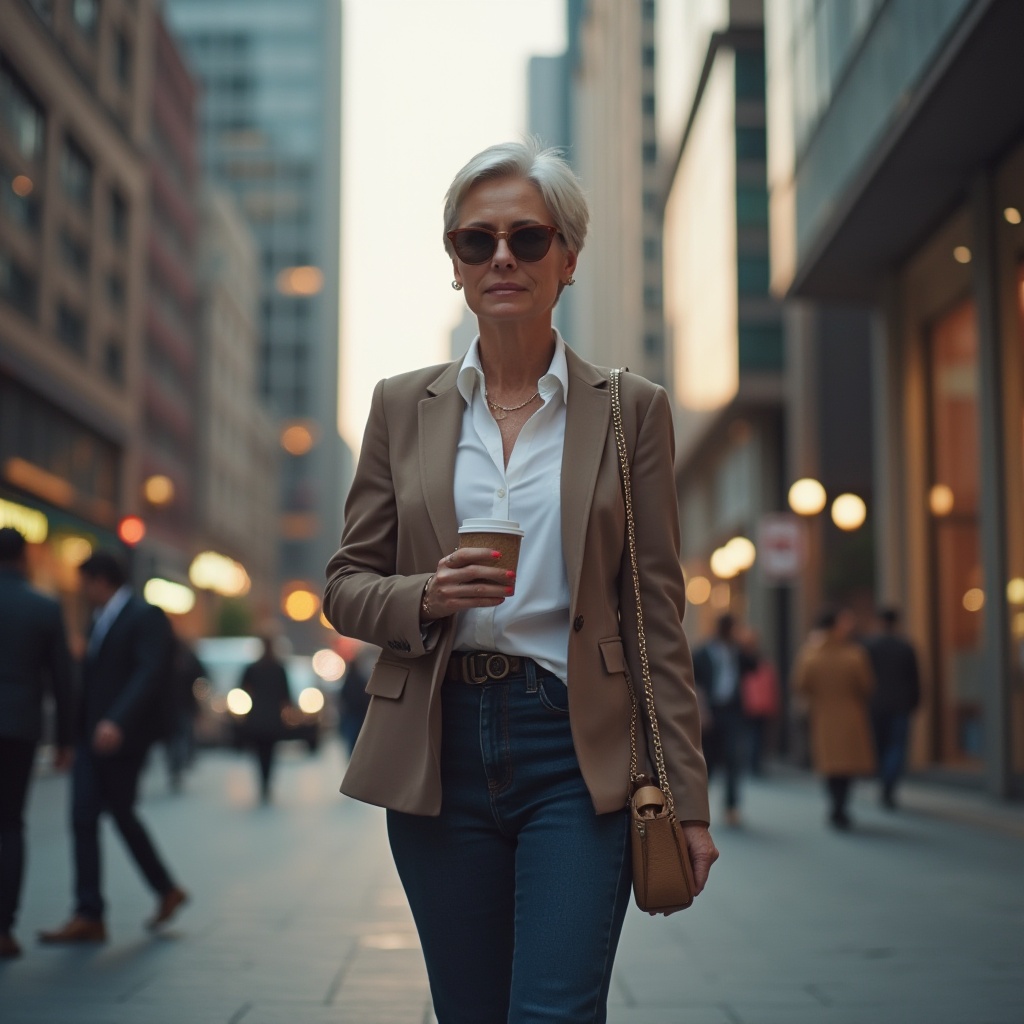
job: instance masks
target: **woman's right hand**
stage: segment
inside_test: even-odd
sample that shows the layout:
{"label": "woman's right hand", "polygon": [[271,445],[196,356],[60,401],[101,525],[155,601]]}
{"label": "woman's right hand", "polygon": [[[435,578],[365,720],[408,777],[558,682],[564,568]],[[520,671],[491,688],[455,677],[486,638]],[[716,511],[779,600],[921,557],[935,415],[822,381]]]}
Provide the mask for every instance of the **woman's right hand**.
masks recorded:
{"label": "woman's right hand", "polygon": [[421,606],[421,620],[425,622],[444,618],[469,608],[492,607],[502,604],[506,598],[514,593],[515,572],[497,567],[494,563],[501,554],[488,548],[468,547],[458,549],[442,558],[424,590]]}

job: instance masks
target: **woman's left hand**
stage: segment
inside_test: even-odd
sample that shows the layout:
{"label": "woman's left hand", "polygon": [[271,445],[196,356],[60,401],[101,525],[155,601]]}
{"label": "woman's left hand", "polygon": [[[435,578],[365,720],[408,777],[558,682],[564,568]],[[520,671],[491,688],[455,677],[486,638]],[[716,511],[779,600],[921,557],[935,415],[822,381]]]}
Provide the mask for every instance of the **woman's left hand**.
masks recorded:
{"label": "woman's left hand", "polygon": [[693,870],[695,883],[695,895],[699,895],[706,885],[711,867],[720,855],[718,850],[714,843],[707,826],[697,823],[682,823],[682,828],[687,845]]}

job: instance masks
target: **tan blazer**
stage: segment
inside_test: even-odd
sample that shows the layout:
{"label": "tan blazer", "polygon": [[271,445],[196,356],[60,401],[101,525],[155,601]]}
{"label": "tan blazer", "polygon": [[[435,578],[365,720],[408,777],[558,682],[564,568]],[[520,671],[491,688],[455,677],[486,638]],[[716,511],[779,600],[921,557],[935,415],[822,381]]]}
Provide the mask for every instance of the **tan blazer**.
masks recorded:
{"label": "tan blazer", "polygon": [[[454,498],[454,467],[465,402],[456,386],[460,361],[395,376],[377,384],[346,511],[341,547],[329,562],[323,611],[339,632],[383,648],[366,689],[373,697],[341,790],[360,800],[411,813],[435,815],[440,811],[441,706],[439,692],[453,640],[452,620],[442,620],[424,646],[418,617],[422,590],[441,557],[455,549],[458,537]],[[630,741],[630,702],[626,673],[640,685],[639,656],[635,639],[635,605],[625,537],[625,512],[610,412],[609,374],[566,349],[569,380],[561,485],[562,541],[571,601],[568,647],[569,715],[577,756],[597,813],[621,809],[627,801]],[[668,770],[680,820],[709,821],[707,781],[689,649],[681,627],[686,596],[680,567],[671,411],[665,390],[640,377],[624,373],[621,386],[624,425],[630,453],[647,644]]]}

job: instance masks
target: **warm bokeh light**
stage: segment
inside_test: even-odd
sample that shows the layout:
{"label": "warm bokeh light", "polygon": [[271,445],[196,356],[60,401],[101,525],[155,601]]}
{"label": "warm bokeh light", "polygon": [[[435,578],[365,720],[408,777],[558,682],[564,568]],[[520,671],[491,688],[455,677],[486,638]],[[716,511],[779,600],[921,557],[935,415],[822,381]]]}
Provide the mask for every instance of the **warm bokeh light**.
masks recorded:
{"label": "warm bokeh light", "polygon": [[686,587],[686,595],[688,602],[696,606],[703,605],[709,600],[711,593],[711,583],[706,577],[700,576],[695,576],[688,581]]}
{"label": "warm bokeh light", "polygon": [[825,507],[827,500],[825,489],[820,482],[812,478],[801,478],[792,484],[788,493],[788,502],[790,507],[795,513],[805,516],[815,515],[821,512]]}
{"label": "warm bokeh light", "polygon": [[333,626],[327,618],[323,610],[322,609],[319,617],[321,625],[329,629],[333,630]]}
{"label": "warm bokeh light", "polygon": [[977,612],[983,608],[985,600],[984,592],[979,588],[970,588],[963,596],[962,602],[965,609],[970,612]]}
{"label": "warm bokeh light", "polygon": [[149,477],[143,485],[143,492],[147,501],[154,506],[165,506],[173,500],[175,493],[175,488],[172,480],[165,475],[157,474]]}
{"label": "warm bokeh light", "polygon": [[284,268],[278,273],[276,280],[277,288],[280,294],[294,297],[315,295],[320,292],[323,286],[323,272],[315,266],[296,266]]}
{"label": "warm bokeh light", "polygon": [[194,557],[189,569],[189,578],[195,587],[212,591],[226,597],[236,597],[245,595],[251,588],[251,581],[244,567],[239,563],[223,555],[210,551],[204,551]]}
{"label": "warm bokeh light", "polygon": [[117,533],[122,542],[129,546],[134,547],[145,537],[146,527],[142,519],[138,516],[130,515],[122,518],[118,524]]}
{"label": "warm bokeh light", "polygon": [[710,557],[710,567],[713,573],[721,579],[730,579],[736,575],[739,571],[730,552],[723,546],[715,550]]}
{"label": "warm bokeh light", "polygon": [[11,188],[14,193],[20,197],[24,198],[30,195],[34,189],[34,185],[31,179],[25,175],[18,174],[11,180]]}
{"label": "warm bokeh light", "polygon": [[312,657],[312,666],[315,673],[322,679],[326,681],[334,681],[340,679],[346,668],[346,664],[343,658],[336,652],[327,647],[316,652]]}
{"label": "warm bokeh light", "polygon": [[710,603],[711,607],[717,610],[724,611],[729,608],[731,600],[731,590],[728,583],[718,583],[712,588],[710,596]]}
{"label": "warm bokeh light", "polygon": [[280,442],[285,451],[294,456],[306,455],[312,448],[314,444],[314,438],[312,430],[306,424],[292,424],[284,429],[281,434]]}
{"label": "warm bokeh light", "polygon": [[292,589],[287,587],[282,603],[282,609],[287,616],[294,621],[302,622],[308,620],[318,613],[320,606],[319,597],[305,585],[301,585]]}
{"label": "warm bokeh light", "polygon": [[862,526],[866,518],[866,504],[859,496],[851,493],[845,493],[840,495],[833,501],[831,509],[831,517],[836,526],[845,531],[854,531]]}
{"label": "warm bokeh light", "polygon": [[1007,596],[1007,600],[1012,604],[1024,604],[1024,578],[1020,577],[1014,577],[1008,581],[1006,590]]}
{"label": "warm bokeh light", "polygon": [[737,536],[727,542],[725,549],[736,571],[746,571],[752,566],[756,558],[756,548],[753,542],[744,536]]}
{"label": "warm bokeh light", "polygon": [[1014,207],[1006,207],[1003,212],[1005,220],[1010,224],[1015,225],[1021,224],[1022,218],[1020,210]]}
{"label": "warm bokeh light", "polygon": [[49,531],[49,521],[45,514],[39,511],[17,503],[0,499],[0,527],[10,527],[19,530],[29,543],[43,543],[47,538]]}
{"label": "warm bokeh light", "polygon": [[324,695],[321,690],[315,687],[308,687],[303,689],[298,698],[298,706],[305,714],[312,715],[319,713],[324,708],[325,700]]}
{"label": "warm bokeh light", "polygon": [[245,716],[252,710],[252,700],[249,694],[245,691],[239,688],[234,688],[227,693],[226,700],[226,706],[228,711],[237,716]]}
{"label": "warm bokeh light", "polygon": [[953,510],[955,499],[954,492],[947,484],[936,484],[929,491],[929,506],[932,514],[938,517],[946,516]]}
{"label": "warm bokeh light", "polygon": [[1024,612],[1018,612],[1013,616],[1012,623],[1012,628],[1014,636],[1018,638],[1024,638]]}
{"label": "warm bokeh light", "polygon": [[84,537],[72,535],[61,539],[59,546],[59,556],[64,565],[71,567],[76,567],[86,560],[92,553],[93,549],[92,543]]}
{"label": "warm bokeh light", "polygon": [[961,245],[955,247],[953,251],[953,257],[958,263],[967,264],[971,262],[972,257],[972,253],[969,247]]}
{"label": "warm bokeh light", "polygon": [[143,587],[143,596],[147,602],[160,608],[170,614],[184,615],[191,611],[195,604],[195,593],[189,587],[161,578],[150,578]]}

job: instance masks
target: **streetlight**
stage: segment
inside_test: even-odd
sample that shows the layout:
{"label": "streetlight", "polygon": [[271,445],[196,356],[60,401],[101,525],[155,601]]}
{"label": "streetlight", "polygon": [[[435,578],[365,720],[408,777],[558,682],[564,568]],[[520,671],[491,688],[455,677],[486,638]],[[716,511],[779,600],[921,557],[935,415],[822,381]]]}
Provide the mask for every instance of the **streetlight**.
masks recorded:
{"label": "streetlight", "polygon": [[859,528],[864,523],[866,516],[866,504],[857,494],[845,493],[838,496],[833,502],[831,511],[832,519],[836,526],[845,531],[853,531]]}
{"label": "streetlight", "polygon": [[817,480],[812,478],[801,478],[792,484],[788,493],[788,502],[792,510],[800,516],[811,516],[816,515],[824,509],[827,499],[824,486]]}

